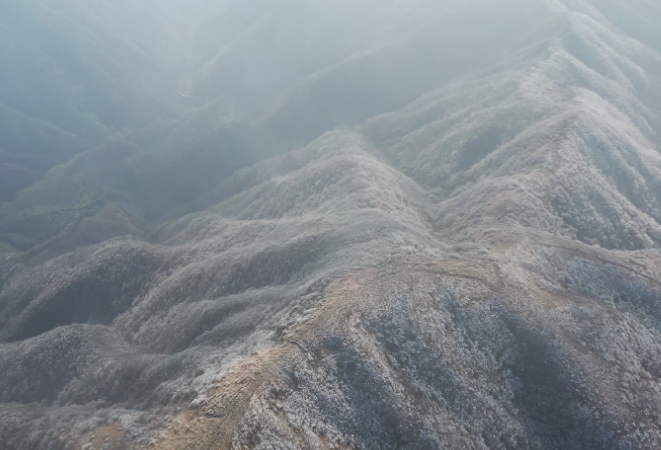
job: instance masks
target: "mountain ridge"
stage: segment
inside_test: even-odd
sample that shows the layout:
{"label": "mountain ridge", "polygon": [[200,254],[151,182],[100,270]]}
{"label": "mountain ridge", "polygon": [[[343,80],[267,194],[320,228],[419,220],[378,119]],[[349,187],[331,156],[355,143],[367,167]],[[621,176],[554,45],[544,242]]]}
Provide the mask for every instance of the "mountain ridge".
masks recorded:
{"label": "mountain ridge", "polygon": [[[18,193],[19,202],[1,204],[0,231],[19,230],[34,241],[0,259],[0,446],[32,450],[227,449],[656,449],[661,443],[661,252],[661,158],[658,147],[660,54],[608,22],[616,11],[653,5],[646,2],[508,2],[504,4],[393,2],[378,12],[394,21],[383,29],[365,29],[377,36],[401,27],[405,50],[349,52],[344,60],[358,65],[331,65],[302,82],[265,58],[293,90],[273,91],[261,104],[222,96],[223,85],[201,106],[192,87],[186,118],[118,132],[52,170],[40,182]],[[474,16],[494,23],[478,35],[501,39],[467,39],[441,45],[452,29],[429,36],[430,47],[408,46],[414,14],[423,14],[434,25],[468,26]],[[398,69],[414,48],[443,52],[466,50],[464,66],[444,69],[423,62]],[[322,4],[339,15],[326,21],[331,30],[354,12],[356,21],[369,14],[374,2]],[[233,18],[263,10],[229,1],[201,6]],[[293,1],[274,12],[284,22],[314,14]],[[408,83],[416,68],[435,81],[394,94],[387,89]],[[383,67],[388,69],[364,97],[353,98],[356,87]],[[280,95],[291,99],[265,116],[250,114]],[[265,43],[240,36],[247,62]],[[365,109],[342,118],[345,106],[364,101]],[[245,101],[247,119],[225,113]],[[330,95],[287,97],[292,91],[325,93]],[[288,29],[264,28],[260,31],[273,38]],[[209,54],[221,40],[209,30]],[[281,47],[286,56],[294,44],[284,39]],[[242,86],[237,94],[267,88]],[[29,204],[40,219],[31,223]],[[509,26],[526,23],[523,34]],[[370,63],[391,58],[387,66]],[[369,100],[383,94],[384,104]]]}

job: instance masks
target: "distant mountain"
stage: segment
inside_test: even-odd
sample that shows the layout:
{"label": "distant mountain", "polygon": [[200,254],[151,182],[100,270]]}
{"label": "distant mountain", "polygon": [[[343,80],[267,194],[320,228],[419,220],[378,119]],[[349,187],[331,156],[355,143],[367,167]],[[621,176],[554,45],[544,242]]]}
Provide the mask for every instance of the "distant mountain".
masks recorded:
{"label": "distant mountain", "polygon": [[220,449],[658,449],[661,445],[661,50],[658,38],[661,7],[650,1],[471,0],[303,1],[88,2],[7,2],[0,5],[0,51],[4,69],[0,75],[0,393],[0,448],[37,450]]}

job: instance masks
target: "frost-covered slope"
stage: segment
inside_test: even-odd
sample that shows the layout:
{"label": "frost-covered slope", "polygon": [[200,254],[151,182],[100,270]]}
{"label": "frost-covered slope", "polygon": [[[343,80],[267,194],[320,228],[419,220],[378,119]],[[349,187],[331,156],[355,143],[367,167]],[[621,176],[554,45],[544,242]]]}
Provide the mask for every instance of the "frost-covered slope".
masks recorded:
{"label": "frost-covered slope", "polygon": [[[393,18],[387,34],[402,40],[374,49],[380,27],[364,18],[363,43],[347,60],[303,80],[278,71],[227,98],[212,82],[236,47],[249,56],[259,32],[272,37],[273,20],[294,20],[292,10],[245,9],[226,1],[215,18],[244,17],[250,32],[223,48],[194,78],[202,86],[207,80],[216,103],[198,111],[196,117],[217,117],[224,105],[250,105],[245,93],[267,91],[284,95],[262,98],[273,107],[258,126],[265,135],[308,114],[319,129],[300,123],[311,143],[206,182],[204,192],[186,198],[138,231],[139,213],[125,214],[126,203],[137,209],[148,196],[118,196],[112,180],[123,179],[125,194],[135,187],[129,172],[136,162],[155,161],[164,154],[144,154],[125,143],[75,160],[60,173],[89,180],[91,167],[99,185],[121,199],[107,200],[98,215],[49,225],[65,234],[32,252],[0,259],[0,447],[41,450],[210,449],[655,449],[661,446],[661,159],[659,151],[661,57],[650,41],[648,22],[659,11],[648,2],[511,2],[388,2],[378,14]],[[437,49],[442,70],[425,72],[435,80],[378,105],[371,96],[409,82],[396,67],[366,64],[378,55],[409,55],[413,48]],[[413,46],[411,23],[425,16],[430,26],[485,21],[495,13],[511,18],[449,43],[441,30],[425,36],[431,47]],[[361,18],[374,4],[333,3],[332,28],[350,11]],[[358,100],[350,86],[361,86],[358,73],[388,81]],[[350,120],[337,112],[355,100],[367,106]],[[123,148],[127,159],[103,168],[115,148]],[[157,168],[141,187],[158,192]],[[280,36],[283,50],[292,51],[292,37]],[[333,120],[316,122],[319,105]],[[302,15],[321,11],[290,4]],[[300,42],[303,53],[322,44]],[[455,57],[466,65],[445,68]],[[205,42],[223,43],[212,33]],[[274,61],[289,54],[273,52]]]}

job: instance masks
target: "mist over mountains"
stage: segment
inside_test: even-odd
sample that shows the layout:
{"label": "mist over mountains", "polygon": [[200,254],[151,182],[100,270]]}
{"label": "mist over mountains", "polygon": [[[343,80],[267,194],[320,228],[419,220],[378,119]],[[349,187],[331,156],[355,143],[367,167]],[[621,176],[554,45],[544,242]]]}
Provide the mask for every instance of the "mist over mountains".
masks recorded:
{"label": "mist over mountains", "polygon": [[661,6],[646,0],[250,1],[227,0],[159,1],[8,0],[0,4],[0,448],[37,450],[220,449],[656,449],[661,447],[661,32]]}

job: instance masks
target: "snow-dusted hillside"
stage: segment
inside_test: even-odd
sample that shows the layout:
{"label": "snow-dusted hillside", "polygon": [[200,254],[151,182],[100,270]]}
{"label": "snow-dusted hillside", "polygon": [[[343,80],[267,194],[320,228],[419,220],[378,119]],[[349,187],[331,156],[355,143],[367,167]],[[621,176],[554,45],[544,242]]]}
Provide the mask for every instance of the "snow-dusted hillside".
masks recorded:
{"label": "snow-dusted hillside", "polygon": [[[177,11],[178,24],[196,24],[182,40],[187,67],[176,73],[185,92],[175,118],[119,132],[55,165],[43,178],[0,207],[0,241],[12,245],[0,261],[0,448],[37,450],[378,449],[656,449],[661,447],[661,60],[654,26],[661,18],[659,6],[647,1],[339,1],[316,3],[290,0],[277,7],[270,2],[201,1],[183,12],[174,0],[161,5],[164,17]],[[77,138],[49,129],[64,140]]]}

